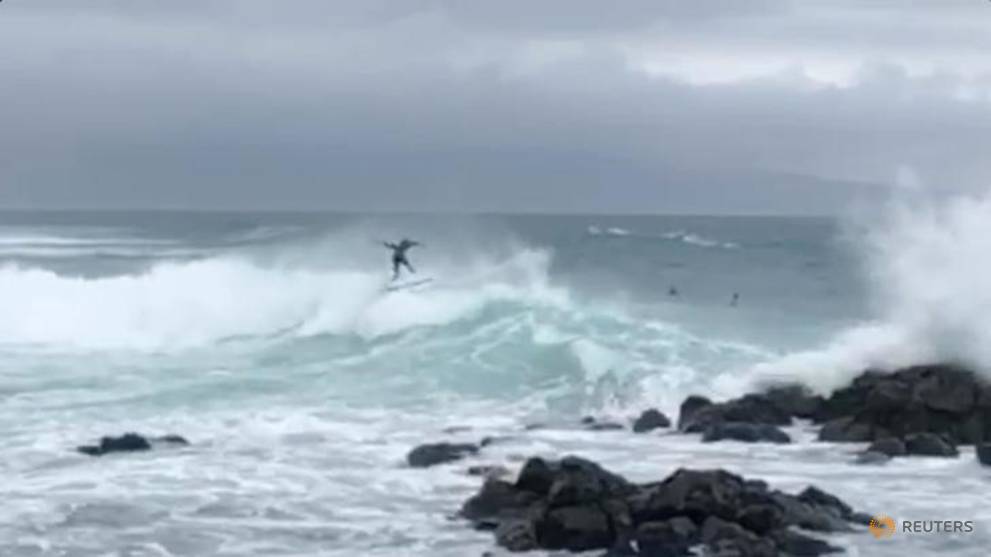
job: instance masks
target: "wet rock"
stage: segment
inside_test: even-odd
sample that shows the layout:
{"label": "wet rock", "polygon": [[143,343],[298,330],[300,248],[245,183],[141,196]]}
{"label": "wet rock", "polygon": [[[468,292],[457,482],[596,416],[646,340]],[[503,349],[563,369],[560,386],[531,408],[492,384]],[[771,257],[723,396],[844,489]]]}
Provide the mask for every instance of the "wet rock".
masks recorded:
{"label": "wet rock", "polygon": [[597,505],[581,505],[555,508],[549,511],[542,520],[536,523],[537,540],[540,547],[548,549],[564,549],[575,552],[612,547],[615,538],[610,526],[608,516]]}
{"label": "wet rock", "polygon": [[605,496],[611,497],[616,496],[625,496],[633,490],[635,486],[624,478],[605,469],[595,462],[583,458],[572,456],[567,456],[560,460],[557,466],[558,473],[555,481],[565,478],[579,477],[586,481],[593,482],[601,487],[601,493]]}
{"label": "wet rock", "polygon": [[892,457],[883,453],[868,450],[857,454],[855,461],[856,464],[871,465],[884,464],[891,460]]}
{"label": "wet rock", "polygon": [[914,394],[931,410],[947,412],[956,415],[967,415],[975,408],[980,391],[980,386],[973,374],[962,369],[945,366],[928,370],[919,370],[913,390]]}
{"label": "wet rock", "polygon": [[134,433],[127,433],[118,437],[108,436],[102,437],[98,445],[89,445],[77,447],[77,451],[83,454],[91,456],[101,456],[112,453],[125,452],[138,452],[151,450],[156,445],[186,446],[190,443],[181,436],[172,434],[158,437],[148,437]]}
{"label": "wet rock", "polygon": [[540,495],[547,495],[556,478],[559,468],[558,463],[550,463],[540,458],[531,458],[526,461],[518,476],[515,486],[518,489],[528,491]]}
{"label": "wet rock", "polygon": [[581,425],[585,426],[585,429],[592,431],[613,431],[626,429],[623,425],[618,423],[607,421],[600,421],[596,418],[591,416],[586,416],[580,421]]}
{"label": "wet rock", "polygon": [[679,416],[678,429],[685,432],[703,432],[711,426],[728,422],[736,422],[780,426],[789,425],[793,417],[811,419],[821,414],[825,400],[803,386],[796,385],[774,387],[765,393],[749,394],[720,403],[714,403],[708,399],[695,395],[689,397],[682,403]]}
{"label": "wet rock", "polygon": [[606,550],[608,555],[685,555],[689,548],[701,544],[707,554],[770,556],[781,555],[788,547],[812,556],[832,549],[826,544],[788,531],[794,526],[826,532],[848,530],[850,522],[864,518],[839,499],[812,486],[796,496],[770,490],[764,482],[746,479],[721,470],[679,470],[660,482],[635,485],[590,461],[572,456],[558,461],[530,458],[514,484],[489,479],[479,493],[466,502],[460,513],[478,528],[494,530],[498,545],[518,551],[534,549],[579,551]]}
{"label": "wet rock", "polygon": [[985,442],[987,443],[982,443],[976,446],[976,457],[980,463],[987,466],[991,466],[991,442]]}
{"label": "wet rock", "polygon": [[951,457],[957,457],[959,453],[955,446],[948,440],[942,436],[930,433],[909,434],[905,439],[906,453],[909,455]]}
{"label": "wet rock", "polygon": [[848,523],[834,508],[821,507],[811,503],[801,501],[794,497],[774,492],[771,497],[775,504],[782,510],[784,522],[810,531],[828,532],[847,531],[851,529]]}
{"label": "wet rock", "polygon": [[862,442],[871,441],[874,437],[874,432],[870,425],[855,422],[853,417],[841,417],[827,422],[820,430],[818,437],[820,441],[837,442]]}
{"label": "wet rock", "polygon": [[814,486],[809,486],[798,495],[797,499],[802,502],[811,505],[820,509],[831,509],[839,516],[847,520],[853,513],[853,509],[847,504],[837,497],[826,492]]}
{"label": "wet rock", "polygon": [[970,371],[953,365],[926,365],[906,368],[889,373],[873,370],[864,373],[847,386],[834,392],[821,406],[815,417],[816,422],[825,423],[820,439],[836,441],[861,441],[878,440],[888,437],[904,438],[912,434],[931,433],[944,436],[950,444],[975,444],[987,439],[991,434],[991,389],[986,381]]}
{"label": "wet rock", "polygon": [[521,517],[533,503],[540,501],[540,496],[530,491],[519,489],[512,484],[498,479],[490,479],[485,482],[479,492],[465,502],[460,512],[463,517],[476,523],[476,527],[486,523],[497,522],[501,518],[508,518]]}
{"label": "wet rock", "polygon": [[548,505],[552,508],[590,503],[595,503],[605,498],[607,487],[597,476],[580,471],[562,472],[553,483],[547,496]]}
{"label": "wet rock", "polygon": [[782,444],[790,443],[791,439],[786,433],[774,426],[763,424],[756,424],[736,422],[725,422],[711,425],[703,432],[702,442],[713,442],[727,440],[732,440],[752,443],[761,442],[768,442]]}
{"label": "wet rock", "polygon": [[761,540],[751,541],[743,539],[727,539],[718,541],[703,550],[702,555],[706,557],[779,557],[779,554],[770,540]]}
{"label": "wet rock", "polygon": [[780,530],[772,534],[772,538],[781,554],[796,557],[814,557],[825,554],[841,552],[843,550],[839,547],[833,546],[824,541],[801,534],[791,530]]}
{"label": "wet rock", "polygon": [[688,426],[693,423],[695,416],[703,409],[714,405],[708,398],[696,395],[691,395],[682,402],[679,412],[678,429],[684,432]]}
{"label": "wet rock", "polygon": [[636,433],[644,433],[661,428],[667,428],[671,426],[670,420],[662,413],[656,409],[648,409],[641,414],[636,420],[633,425],[633,431]]}
{"label": "wet rock", "polygon": [[146,438],[137,434],[128,433],[118,437],[103,437],[98,445],[92,446],[81,446],[77,448],[78,452],[91,456],[100,456],[114,452],[134,452],[151,450],[151,444]]}
{"label": "wet rock", "polygon": [[769,533],[777,527],[783,522],[783,516],[781,511],[777,506],[769,504],[757,504],[744,507],[739,513],[737,517],[737,522],[745,528],[757,534],[762,535]]}
{"label": "wet rock", "polygon": [[635,520],[639,522],[665,520],[682,515],[700,524],[706,517],[715,516],[730,519],[735,518],[745,487],[742,478],[721,470],[693,470],[679,469],[661,483],[648,486],[638,492],[630,501]]}
{"label": "wet rock", "polygon": [[586,429],[590,431],[616,431],[626,429],[623,425],[615,422],[607,421],[603,421],[591,416],[585,416],[580,422],[584,427]]}
{"label": "wet rock", "polygon": [[756,540],[757,536],[736,523],[727,521],[714,516],[710,516],[705,521],[701,530],[701,541],[705,543],[710,543],[721,540],[730,539]]}
{"label": "wet rock", "polygon": [[181,446],[187,446],[191,443],[185,438],[181,436],[173,434],[157,437],[153,439],[153,443],[158,443]]}
{"label": "wet rock", "polygon": [[664,521],[646,522],[639,525],[636,531],[635,538],[641,555],[686,555],[690,547],[699,543],[699,532],[695,523],[684,517],[677,517]]}
{"label": "wet rock", "polygon": [[514,552],[522,552],[535,550],[540,548],[537,539],[533,524],[531,521],[520,519],[502,521],[495,531],[495,537],[498,545]]}
{"label": "wet rock", "polygon": [[812,419],[820,413],[824,401],[823,397],[813,394],[807,387],[800,385],[790,385],[771,388],[764,394],[770,403],[784,413],[797,418]]}
{"label": "wet rock", "polygon": [[705,405],[703,399],[692,401],[686,400],[682,405],[683,410],[687,406],[689,410],[686,416],[681,417],[679,421],[679,429],[685,432],[701,433],[711,426],[727,422],[737,422],[772,425],[789,425],[792,417],[773,403],[766,395],[754,394],[749,394],[740,398],[727,401],[722,403]]}
{"label": "wet rock", "polygon": [[503,478],[508,477],[511,473],[508,469],[503,466],[497,465],[479,465],[477,466],[472,466],[467,469],[467,474],[471,476],[475,476],[489,478]]}
{"label": "wet rock", "polygon": [[891,457],[904,456],[907,452],[904,440],[889,437],[875,441],[868,447],[867,451],[879,453]]}
{"label": "wet rock", "polygon": [[407,455],[407,462],[411,468],[423,468],[459,460],[467,456],[477,454],[479,447],[473,444],[466,444],[448,443],[427,444],[416,447]]}

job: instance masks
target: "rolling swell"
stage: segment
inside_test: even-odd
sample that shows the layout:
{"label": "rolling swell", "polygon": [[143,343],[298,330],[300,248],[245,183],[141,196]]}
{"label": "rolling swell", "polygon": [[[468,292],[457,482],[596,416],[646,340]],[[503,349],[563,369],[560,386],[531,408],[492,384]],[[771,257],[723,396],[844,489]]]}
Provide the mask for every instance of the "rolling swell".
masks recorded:
{"label": "rolling swell", "polygon": [[577,303],[573,292],[551,280],[551,253],[522,247],[500,257],[478,258],[466,265],[436,261],[430,267],[436,285],[426,290],[383,293],[385,278],[380,269],[336,266],[325,261],[310,265],[232,254],[193,261],[161,261],[144,272],[89,278],[68,277],[51,270],[7,266],[0,268],[0,311],[12,317],[0,323],[0,341],[7,347],[36,351],[126,353],[154,355],[213,354],[231,350],[245,351],[258,362],[276,362],[280,373],[306,373],[305,369],[319,369],[321,375],[360,374],[366,390],[370,382],[385,396],[414,396],[427,392],[520,399],[532,396],[563,409],[619,407],[649,403],[671,407],[686,390],[699,390],[707,379],[764,353],[752,347],[698,337],[656,317],[646,321],[631,316],[627,309],[584,299]]}

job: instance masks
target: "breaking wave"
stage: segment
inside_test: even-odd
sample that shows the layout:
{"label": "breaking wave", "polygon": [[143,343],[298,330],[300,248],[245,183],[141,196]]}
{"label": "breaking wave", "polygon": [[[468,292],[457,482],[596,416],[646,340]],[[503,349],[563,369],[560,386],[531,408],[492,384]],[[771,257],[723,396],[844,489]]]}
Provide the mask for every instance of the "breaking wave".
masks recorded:
{"label": "breaking wave", "polygon": [[863,227],[850,238],[861,254],[866,277],[869,281],[875,319],[842,332],[820,349],[795,353],[755,367],[747,381],[765,383],[799,380],[821,391],[836,389],[866,368],[888,368],[935,361],[947,361],[965,364],[985,372],[991,369],[991,259],[991,194],[973,197],[959,197],[937,204],[900,200],[891,204],[886,214],[875,225]]}

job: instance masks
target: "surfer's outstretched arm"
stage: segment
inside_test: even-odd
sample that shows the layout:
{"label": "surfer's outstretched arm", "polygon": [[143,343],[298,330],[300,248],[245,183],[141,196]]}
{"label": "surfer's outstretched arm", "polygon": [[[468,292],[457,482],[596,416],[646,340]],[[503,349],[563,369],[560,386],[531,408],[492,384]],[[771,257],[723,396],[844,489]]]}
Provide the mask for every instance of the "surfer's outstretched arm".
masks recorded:
{"label": "surfer's outstretched arm", "polygon": [[396,245],[389,242],[382,242],[383,245],[388,248],[393,250],[397,249],[397,246]]}

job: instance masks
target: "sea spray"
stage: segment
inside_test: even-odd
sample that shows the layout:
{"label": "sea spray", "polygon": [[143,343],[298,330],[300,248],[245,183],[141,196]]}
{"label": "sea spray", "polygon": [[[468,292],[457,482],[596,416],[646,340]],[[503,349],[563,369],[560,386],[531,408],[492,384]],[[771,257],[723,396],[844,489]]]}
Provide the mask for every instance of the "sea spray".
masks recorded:
{"label": "sea spray", "polygon": [[888,369],[912,364],[942,361],[961,363],[985,372],[991,369],[991,253],[991,192],[980,196],[961,196],[939,202],[900,199],[891,203],[878,222],[864,225],[856,243],[870,288],[870,302],[875,319],[843,331],[819,349],[798,352],[755,366],[749,375],[722,378],[722,382],[727,390],[745,389],[767,384],[800,381],[821,392],[827,392],[843,385],[866,368]]}

